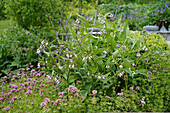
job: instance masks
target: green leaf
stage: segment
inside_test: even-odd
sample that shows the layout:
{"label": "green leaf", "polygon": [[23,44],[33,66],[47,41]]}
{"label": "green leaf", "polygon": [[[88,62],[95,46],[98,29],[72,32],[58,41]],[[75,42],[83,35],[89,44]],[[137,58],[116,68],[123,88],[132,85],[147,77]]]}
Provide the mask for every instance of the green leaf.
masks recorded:
{"label": "green leaf", "polygon": [[148,76],[148,75],[145,69],[139,69],[141,70],[136,70],[136,74],[139,74]]}
{"label": "green leaf", "polygon": [[80,95],[84,97],[82,101],[84,101],[86,98],[88,93],[87,90],[81,90]]}
{"label": "green leaf", "polygon": [[67,75],[65,74],[61,75],[65,78],[66,81],[67,79]]}
{"label": "green leaf", "polygon": [[119,52],[119,50],[117,50],[112,54],[113,58],[116,58],[118,56]]}
{"label": "green leaf", "polygon": [[88,93],[90,92],[92,87],[92,83],[87,83],[85,86],[86,89]]}
{"label": "green leaf", "polygon": [[130,68],[131,66],[131,62],[127,59],[126,58],[123,62],[123,67],[127,67]]}
{"label": "green leaf", "polygon": [[107,49],[105,48],[102,48],[98,49],[94,51],[93,51],[92,55],[95,55],[104,51],[105,50]]}
{"label": "green leaf", "polygon": [[17,61],[13,61],[11,65],[10,66],[10,67],[15,66],[17,66],[18,68],[19,64],[19,60],[17,63]]}
{"label": "green leaf", "polygon": [[131,71],[128,67],[124,67],[123,70],[129,74],[131,76],[132,76],[132,72]]}
{"label": "green leaf", "polygon": [[95,63],[96,62],[100,60],[101,60],[107,56],[105,55],[97,57],[94,58]]}

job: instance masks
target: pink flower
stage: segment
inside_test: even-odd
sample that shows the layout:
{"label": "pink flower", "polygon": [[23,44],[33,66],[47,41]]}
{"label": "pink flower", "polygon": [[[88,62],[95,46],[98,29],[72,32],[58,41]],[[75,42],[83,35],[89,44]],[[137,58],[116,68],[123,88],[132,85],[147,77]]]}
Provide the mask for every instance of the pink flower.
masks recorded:
{"label": "pink flower", "polygon": [[45,102],[47,103],[51,101],[50,100],[49,98],[45,98]]}
{"label": "pink flower", "polygon": [[133,63],[130,65],[135,66],[135,64]]}
{"label": "pink flower", "polygon": [[11,92],[14,92],[15,90],[16,89],[11,89]]}
{"label": "pink flower", "polygon": [[16,97],[12,97],[12,100],[16,100],[18,98]]}
{"label": "pink flower", "polygon": [[118,96],[121,96],[123,94],[121,93],[117,93]]}
{"label": "pink flower", "polygon": [[29,98],[28,100],[27,98],[26,102],[30,102]]}
{"label": "pink flower", "polygon": [[139,53],[138,52],[136,56],[139,57],[142,55]]}
{"label": "pink flower", "polygon": [[33,93],[31,92],[33,91],[29,90],[24,94],[28,95]]}
{"label": "pink flower", "polygon": [[133,90],[133,87],[129,87],[130,90]]}
{"label": "pink flower", "polygon": [[109,99],[113,99],[112,98],[106,95],[105,97]]}
{"label": "pink flower", "polygon": [[140,90],[140,87],[138,86],[135,88],[138,90]]}
{"label": "pink flower", "polygon": [[62,98],[61,94],[58,98]]}
{"label": "pink flower", "polygon": [[108,65],[105,67],[108,69],[111,67]]}
{"label": "pink flower", "polygon": [[78,93],[75,93],[74,95],[75,97],[78,96]]}
{"label": "pink flower", "polygon": [[153,73],[150,71],[148,71],[147,74],[150,75]]}
{"label": "pink flower", "polygon": [[84,62],[85,60],[85,56],[82,61]]}
{"label": "pink flower", "polygon": [[77,83],[80,83],[80,81],[77,81]]}
{"label": "pink flower", "polygon": [[29,86],[27,89],[30,90],[33,88]]}
{"label": "pink flower", "polygon": [[162,71],[165,73],[167,73],[167,70]]}
{"label": "pink flower", "polygon": [[42,107],[46,106],[46,104],[47,103],[43,102],[40,104]]}
{"label": "pink flower", "polygon": [[57,103],[61,101],[61,99],[57,99],[56,102]]}
{"label": "pink flower", "polygon": [[3,109],[7,110],[5,111],[7,111],[11,108],[7,107]]}
{"label": "pink flower", "polygon": [[41,95],[40,93],[40,96],[44,96],[43,92]]}
{"label": "pink flower", "polygon": [[97,92],[97,90],[94,90],[92,92],[94,96]]}
{"label": "pink flower", "polygon": [[120,47],[118,43],[116,46],[118,49]]}
{"label": "pink flower", "polygon": [[101,22],[101,24],[105,24],[106,23],[103,19]]}
{"label": "pink flower", "polygon": [[81,96],[79,97],[82,99],[85,97]]}
{"label": "pink flower", "polygon": [[64,92],[60,92],[57,94],[63,96],[64,94]]}

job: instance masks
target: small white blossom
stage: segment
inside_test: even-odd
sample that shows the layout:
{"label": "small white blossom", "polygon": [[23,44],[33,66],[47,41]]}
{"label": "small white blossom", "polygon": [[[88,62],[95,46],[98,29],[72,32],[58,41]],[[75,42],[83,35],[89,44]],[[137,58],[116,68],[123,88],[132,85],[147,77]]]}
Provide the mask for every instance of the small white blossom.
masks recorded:
{"label": "small white blossom", "polygon": [[85,56],[82,61],[84,62],[85,60]]}
{"label": "small white blossom", "polygon": [[101,78],[102,77],[98,76],[98,79],[101,80]]}
{"label": "small white blossom", "polygon": [[124,67],[121,65],[118,67],[121,69]]}
{"label": "small white blossom", "polygon": [[106,51],[102,51],[106,54],[109,52]]}
{"label": "small white blossom", "polygon": [[41,53],[40,49],[37,49],[37,54],[40,54]]}

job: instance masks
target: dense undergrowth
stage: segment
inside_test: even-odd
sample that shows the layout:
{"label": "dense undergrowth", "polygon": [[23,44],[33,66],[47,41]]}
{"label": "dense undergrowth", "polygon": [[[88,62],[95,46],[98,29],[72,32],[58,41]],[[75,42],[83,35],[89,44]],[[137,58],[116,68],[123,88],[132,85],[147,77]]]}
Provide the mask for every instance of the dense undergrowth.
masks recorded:
{"label": "dense undergrowth", "polygon": [[[6,30],[0,37],[0,112],[10,112],[14,113],[23,112],[71,112],[89,112],[87,113],[96,112],[169,112],[169,98],[170,94],[169,85],[170,62],[169,58],[170,54],[169,47],[164,37],[158,34],[151,34],[146,31],[136,32],[129,31],[129,24],[131,21],[124,19],[124,15],[117,15],[121,18],[112,21],[113,16],[110,12],[103,14],[98,14],[98,18],[94,19],[93,11],[91,16],[85,14],[79,15],[77,21],[66,20],[62,17],[65,24],[62,30],[60,20],[59,24],[57,19],[53,18],[52,21],[56,20],[54,23],[58,33],[65,30],[70,34],[66,37],[56,36],[54,30],[48,27],[43,22],[49,21],[45,16],[41,22],[45,27],[41,29],[36,25],[38,17],[34,24],[30,23],[23,18],[19,21],[21,25],[14,25]],[[99,34],[92,35],[92,32],[88,28],[98,28]],[[27,8],[24,9],[16,14],[20,14],[23,10],[23,17],[30,16],[24,12]],[[43,1],[45,6],[53,4]],[[24,3],[24,1],[15,1],[16,4]],[[36,5],[40,6],[39,1],[33,1]],[[11,9],[13,6],[11,0],[7,1],[11,3]],[[29,25],[21,29],[22,24],[24,26],[28,24]],[[56,3],[57,5],[61,5],[63,3]],[[46,13],[42,11],[39,15]],[[22,21],[26,21],[27,23],[22,23]],[[60,30],[56,26],[60,26]]]}
{"label": "dense undergrowth", "polygon": [[[0,110],[3,112],[9,111],[10,112],[63,112],[128,112],[143,112],[147,111],[152,112],[156,112],[169,111],[169,67],[169,50],[167,42],[161,35],[151,34],[147,32],[130,32],[127,24],[120,21],[114,22],[110,22],[106,20],[102,20],[98,25],[91,25],[88,20],[81,17],[79,29],[79,34],[76,34],[73,27],[71,36],[68,41],[59,40],[55,40],[51,42],[44,38],[44,40],[40,40],[39,44],[32,40],[38,38],[38,37],[30,32],[23,31],[22,34],[20,29],[13,29],[15,30],[10,32],[16,34],[21,33],[15,38],[14,38],[11,44],[15,45],[14,41],[17,42],[20,38],[30,40],[26,45],[28,45],[29,51],[27,52],[33,51],[32,55],[30,59],[35,58],[37,66],[33,65],[29,63],[19,70],[14,72],[12,71],[8,74],[0,79],[1,96],[0,101]],[[85,29],[90,27],[98,27],[102,32],[102,34],[94,36]],[[18,55],[23,55],[18,45],[17,51],[14,49],[10,49],[11,53],[18,52]],[[37,46],[37,50],[30,48],[32,44]],[[21,41],[16,44],[25,44]],[[28,58],[30,57],[20,57],[23,58]],[[28,61],[29,59],[22,59]],[[9,37],[16,35],[10,35]],[[78,22],[74,24],[79,24]]]}

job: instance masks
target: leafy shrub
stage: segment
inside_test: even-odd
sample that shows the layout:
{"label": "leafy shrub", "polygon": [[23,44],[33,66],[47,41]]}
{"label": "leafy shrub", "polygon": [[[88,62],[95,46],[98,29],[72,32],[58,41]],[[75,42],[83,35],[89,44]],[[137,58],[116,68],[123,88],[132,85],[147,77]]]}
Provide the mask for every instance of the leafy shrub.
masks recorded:
{"label": "leafy shrub", "polygon": [[[117,95],[125,94],[125,98],[127,98],[134,93],[133,89],[127,90],[130,88],[140,87],[141,89],[139,95],[135,98],[140,98],[146,94],[148,100],[147,101],[148,103],[152,103],[152,106],[158,106],[152,109],[148,106],[143,108],[144,111],[160,111],[164,108],[168,109],[165,105],[165,100],[163,99],[159,102],[155,101],[151,99],[158,98],[154,96],[151,98],[152,93],[149,92],[152,91],[154,93],[163,95],[159,98],[164,98],[167,92],[155,92],[155,90],[168,86],[166,82],[163,86],[158,84],[156,87],[150,87],[150,84],[155,84],[159,83],[161,79],[167,76],[167,73],[163,72],[163,69],[168,71],[168,65],[163,60],[157,61],[157,59],[161,59],[164,51],[169,50],[168,45],[164,38],[160,35],[143,33],[132,33],[130,32],[127,24],[123,24],[123,28],[120,20],[118,25],[117,22],[108,22],[103,20],[102,22],[94,26],[89,24],[88,22],[82,23],[85,27],[84,26],[80,27],[80,34],[73,33],[68,42],[61,42],[56,45],[53,42],[49,44],[45,40],[37,51],[39,55],[45,55],[45,57],[41,57],[40,63],[48,67],[43,71],[49,72],[50,76],[57,76],[59,81],[61,81],[60,85],[68,87],[69,85],[73,85],[79,89],[81,89],[81,93],[84,98],[88,97],[90,92],[94,90],[101,92],[107,91],[104,93],[108,96],[113,97]],[[97,27],[101,29],[102,33],[100,36],[94,36],[89,33],[85,33],[84,30],[89,27]],[[125,107],[126,105],[122,103],[127,110],[128,111],[135,111],[141,108],[137,105],[141,101],[135,101],[134,107]],[[159,69],[155,74],[154,72],[158,65]],[[115,93],[113,93],[113,88],[114,88]],[[158,75],[163,76],[159,78]],[[120,104],[120,100],[115,100],[119,102]],[[157,64],[156,68],[153,67]],[[167,57],[164,59],[167,60]],[[164,89],[160,89],[161,91]],[[121,105],[118,107],[122,107]]]}
{"label": "leafy shrub", "polygon": [[[168,103],[169,101],[168,73],[169,73],[169,48],[162,36],[154,34],[149,34],[146,32],[134,33],[129,31],[128,24],[121,21],[121,19],[118,21],[110,22],[103,18],[96,25],[92,25],[89,19],[82,17],[73,24],[79,24],[79,34],[75,34],[75,26],[70,27],[72,31],[72,35],[67,42],[60,40],[55,40],[50,43],[44,39],[38,44],[33,41],[28,41],[30,37],[36,40],[36,35],[26,32],[22,33],[20,29],[17,31],[15,30],[10,32],[8,37],[13,36],[15,41],[20,41],[21,47],[27,40],[29,48],[33,43],[37,47],[33,51],[33,56],[25,61],[30,61],[34,58],[36,52],[39,56],[39,61],[38,66],[32,69],[33,65],[28,65],[17,72],[11,72],[6,76],[2,77],[0,80],[0,90],[2,90],[0,99],[1,107],[0,105],[2,111],[21,112],[19,111],[44,112],[112,112],[117,112],[130,111],[128,112],[147,111],[151,112],[160,111],[169,111]],[[14,50],[19,46],[18,43],[11,44],[9,39],[8,44],[13,46],[4,48],[7,51],[18,53],[14,55],[8,54],[15,58],[21,54],[20,49]],[[101,35],[92,35],[86,29],[90,27],[96,27],[100,29],[102,33]],[[22,57],[18,57],[24,61],[26,60]],[[12,47],[16,48],[13,50],[9,49]],[[3,49],[2,53],[7,53]],[[20,105],[24,106],[15,106],[15,104]],[[6,58],[4,54],[2,58]],[[20,39],[22,38],[23,42]]]}
{"label": "leafy shrub", "polygon": [[5,19],[5,11],[4,4],[5,6],[4,0],[0,0],[0,20]]}
{"label": "leafy shrub", "polygon": [[37,58],[38,56],[34,53],[36,53],[36,49],[39,47],[40,39],[40,35],[37,35],[29,32],[23,29],[19,28],[9,28],[4,35],[1,35],[0,40],[0,72],[1,76],[7,75],[11,70],[15,70],[21,67],[24,67],[26,64],[31,63],[35,63],[37,62]]}
{"label": "leafy shrub", "polygon": [[10,16],[10,18],[14,19],[18,24],[19,25],[24,28],[28,29],[31,26],[38,26],[43,27],[41,26],[48,25],[44,23],[48,23],[48,20],[44,11],[42,7],[40,2],[36,0],[27,1],[23,0],[15,1],[17,0],[5,0],[6,4],[5,4],[7,8],[8,16]]}

